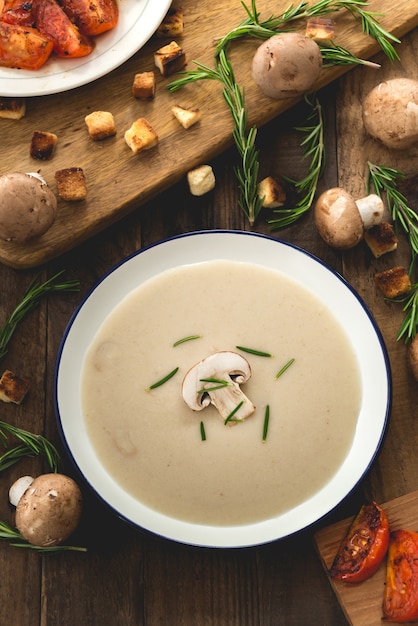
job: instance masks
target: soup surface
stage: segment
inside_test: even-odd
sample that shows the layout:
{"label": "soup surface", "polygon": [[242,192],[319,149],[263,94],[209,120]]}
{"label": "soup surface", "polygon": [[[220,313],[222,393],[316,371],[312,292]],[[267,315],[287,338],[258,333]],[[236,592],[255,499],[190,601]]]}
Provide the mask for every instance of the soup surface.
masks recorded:
{"label": "soup surface", "polygon": [[[250,264],[219,260],[178,267],[149,280],[128,295],[113,311],[99,329],[86,355],[82,378],[82,406],[88,432],[98,456],[110,475],[127,491],[151,508],[178,519],[209,525],[239,525],[273,517],[294,507],[317,492],[336,472],[348,452],[354,436],[361,400],[361,386],[357,361],[343,329],[326,307],[307,289],[278,272]],[[239,352],[251,365],[252,377],[240,387],[257,408],[244,422],[227,426],[212,404],[201,411],[192,411],[182,399],[182,381],[190,368],[209,355],[226,350]],[[271,356],[260,356],[240,350],[237,346],[265,352]],[[176,374],[154,389],[149,388],[177,368]],[[263,442],[266,406],[269,410],[268,432]],[[291,365],[278,377],[280,370],[292,359]],[[178,340],[191,336],[197,337],[174,345]]]}

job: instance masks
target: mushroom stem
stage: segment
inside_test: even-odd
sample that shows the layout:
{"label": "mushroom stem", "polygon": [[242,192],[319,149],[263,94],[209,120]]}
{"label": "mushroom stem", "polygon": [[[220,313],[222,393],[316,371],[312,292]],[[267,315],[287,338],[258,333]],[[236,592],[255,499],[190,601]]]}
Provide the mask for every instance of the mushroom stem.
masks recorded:
{"label": "mushroom stem", "polygon": [[229,382],[228,385],[221,389],[213,391],[207,391],[210,398],[210,402],[218,411],[221,417],[225,420],[232,416],[228,423],[232,423],[238,421],[243,421],[255,411],[254,405],[242,391],[236,382]]}
{"label": "mushroom stem", "polygon": [[367,196],[356,200],[355,202],[359,211],[365,230],[368,230],[374,226],[378,225],[382,221],[384,209],[383,201],[377,194],[371,194]]}
{"label": "mushroom stem", "polygon": [[14,482],[11,486],[9,490],[9,500],[11,504],[16,508],[21,498],[27,489],[33,482],[34,478],[30,476],[22,476]]}

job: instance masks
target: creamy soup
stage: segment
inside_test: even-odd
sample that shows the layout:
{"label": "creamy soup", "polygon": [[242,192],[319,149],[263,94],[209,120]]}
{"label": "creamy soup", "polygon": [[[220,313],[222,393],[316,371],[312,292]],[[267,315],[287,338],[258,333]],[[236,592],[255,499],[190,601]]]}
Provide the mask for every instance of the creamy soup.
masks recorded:
{"label": "creamy soup", "polygon": [[[307,289],[278,272],[249,264],[219,260],[175,268],[147,281],[127,296],[113,311],[100,328],[87,353],[83,367],[82,405],[89,436],[103,465],[124,489],[149,507],[181,520],[210,525],[235,525],[251,523],[278,515],[296,506],[319,490],[339,468],[353,441],[361,400],[361,385],[357,361],[344,330],[326,307]],[[246,358],[253,374],[240,388],[257,408],[243,423],[226,424],[212,404],[201,411],[191,410],[182,399],[182,381],[190,368],[209,355],[225,350],[237,352]],[[262,356],[239,350],[237,346],[264,352],[271,356]],[[177,368],[177,372],[162,385],[149,389]],[[269,406],[268,430],[265,434],[265,413]],[[290,362],[289,367],[278,377],[280,370]],[[179,339],[196,337],[174,345]]]}

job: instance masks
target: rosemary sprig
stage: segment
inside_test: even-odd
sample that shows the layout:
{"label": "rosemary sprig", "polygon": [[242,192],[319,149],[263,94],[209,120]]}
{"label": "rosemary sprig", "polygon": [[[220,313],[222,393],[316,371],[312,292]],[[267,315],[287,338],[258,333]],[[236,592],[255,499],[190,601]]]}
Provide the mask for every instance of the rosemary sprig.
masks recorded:
{"label": "rosemary sprig", "polygon": [[197,339],[201,338],[201,336],[199,335],[189,335],[178,340],[173,343],[173,347],[176,347],[186,342]]}
{"label": "rosemary sprig", "polygon": [[275,378],[276,380],[281,377],[288,368],[292,365],[295,360],[294,358],[291,358],[278,372],[275,376]]}
{"label": "rosemary sprig", "polygon": [[297,191],[304,194],[294,208],[280,208],[273,211],[279,217],[268,220],[272,230],[289,226],[302,217],[311,207],[316,193],[318,182],[324,170],[325,164],[324,123],[324,117],[321,105],[317,97],[314,95],[305,97],[306,103],[311,107],[311,111],[307,118],[307,126],[294,128],[298,131],[303,132],[305,136],[301,143],[304,159],[310,158],[309,166],[307,175],[300,181],[285,177],[287,181],[294,185]]}
{"label": "rosemary sprig", "polygon": [[60,461],[60,456],[58,451],[53,444],[41,435],[37,435],[11,425],[3,421],[0,421],[0,442],[6,448],[8,444],[8,434],[19,440],[21,443],[0,455],[0,472],[10,467],[23,458],[43,455],[45,458],[52,472],[57,472]]}
{"label": "rosemary sprig", "polygon": [[270,409],[269,405],[267,405],[265,409],[264,419],[263,424],[263,428],[262,441],[265,442],[267,438],[268,428],[269,427]]}
{"label": "rosemary sprig", "polygon": [[[395,226],[403,229],[407,236],[411,252],[410,274],[412,272],[418,252],[418,214],[410,207],[406,198],[397,187],[397,181],[406,177],[402,172],[394,168],[378,165],[368,162],[368,173],[366,181],[366,189],[369,194],[372,187],[377,195],[381,196],[385,193],[387,206]],[[394,299],[395,302],[404,302],[403,309],[405,316],[397,335],[397,340],[404,338],[406,343],[412,340],[417,333],[418,321],[418,283],[413,283],[409,293],[403,298]]]}
{"label": "rosemary sprig", "polygon": [[38,276],[31,282],[24,295],[21,301],[12,312],[4,324],[0,329],[0,361],[7,354],[10,341],[17,327],[20,323],[39,303],[41,298],[52,293],[61,292],[71,292],[78,291],[80,282],[75,280],[63,282],[57,282],[63,273],[62,270],[43,283],[39,283]]}
{"label": "rosemary sprig", "polygon": [[81,547],[65,545],[59,545],[47,547],[43,547],[34,545],[25,540],[19,532],[3,521],[0,521],[0,538],[9,541],[11,546],[21,548],[25,548],[33,550],[44,555],[54,555],[61,552],[68,551],[86,552],[88,550],[84,547]]}
{"label": "rosemary sprig", "polygon": [[270,353],[262,351],[248,347],[242,346],[237,345],[236,348],[242,351],[256,356],[267,357],[273,357]]}
{"label": "rosemary sprig", "polygon": [[239,410],[243,404],[244,401],[242,399],[234,408],[229,414],[224,421],[224,425],[231,421],[237,422],[235,421],[242,421],[235,418],[234,417],[234,416]]}
{"label": "rosemary sprig", "polygon": [[202,441],[206,441],[206,436],[205,427],[203,421],[201,421],[200,424],[200,429],[201,439]]}

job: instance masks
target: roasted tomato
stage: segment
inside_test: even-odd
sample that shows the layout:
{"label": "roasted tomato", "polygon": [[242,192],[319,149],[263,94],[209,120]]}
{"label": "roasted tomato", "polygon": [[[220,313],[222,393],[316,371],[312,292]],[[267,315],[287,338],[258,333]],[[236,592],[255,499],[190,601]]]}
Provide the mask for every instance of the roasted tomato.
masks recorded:
{"label": "roasted tomato", "polygon": [[373,501],[362,506],[359,513],[354,520],[339,548],[329,572],[331,578],[351,583],[360,582],[368,578],[376,571],[383,560],[387,552],[390,534],[388,519],[382,508]]}
{"label": "roasted tomato", "polygon": [[407,530],[392,531],[390,538],[386,571],[386,580],[383,604],[383,619],[388,622],[409,622],[418,620],[418,533]]}
{"label": "roasted tomato", "polygon": [[0,21],[0,66],[14,68],[32,70],[38,70],[47,60],[51,54],[53,49],[53,45],[51,41],[41,34],[38,30],[33,28],[10,24]]}
{"label": "roasted tomato", "polygon": [[36,25],[40,32],[53,42],[54,46],[54,51],[57,56],[69,58],[78,57],[83,57],[88,55],[94,50],[94,44],[91,39],[79,31],[55,0],[33,0],[33,9]]}
{"label": "roasted tomato", "polygon": [[60,4],[69,17],[77,26],[81,32],[89,36],[95,36],[112,29],[116,26],[119,16],[118,6],[116,0],[60,0]]}
{"label": "roasted tomato", "polygon": [[34,20],[32,12],[32,0],[5,0],[4,2],[3,11],[1,15],[1,20],[8,23],[21,25],[32,26],[34,25]]}

